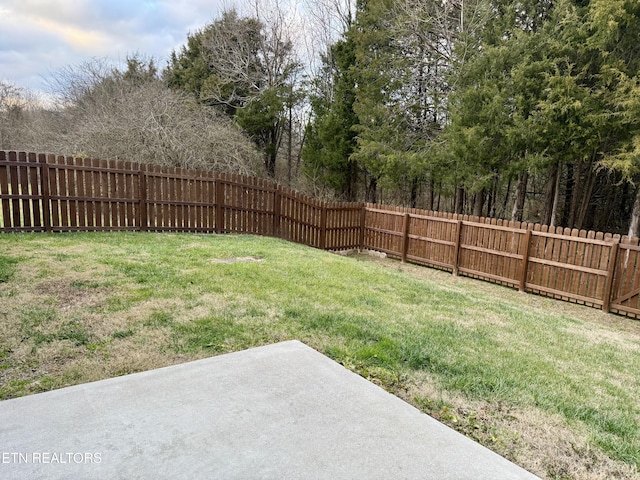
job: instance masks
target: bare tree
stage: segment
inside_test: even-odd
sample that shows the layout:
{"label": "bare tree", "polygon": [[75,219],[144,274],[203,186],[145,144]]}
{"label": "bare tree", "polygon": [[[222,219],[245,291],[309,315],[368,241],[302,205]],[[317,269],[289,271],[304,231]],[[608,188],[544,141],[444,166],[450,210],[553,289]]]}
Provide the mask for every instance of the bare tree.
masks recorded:
{"label": "bare tree", "polygon": [[4,81],[0,81],[0,149],[5,150],[19,148],[21,131],[24,129],[25,125],[28,120],[27,116],[30,104],[33,100],[30,96],[28,92],[10,83]]}
{"label": "bare tree", "polygon": [[[200,93],[200,99],[209,104],[224,107],[226,113],[234,118],[263,152],[265,170],[269,176],[275,177],[277,159],[286,133],[291,140],[293,107],[297,100],[297,73],[300,67],[291,37],[291,24],[288,16],[277,3],[268,10],[260,4],[254,3],[255,11],[252,16],[241,17],[235,9],[228,11],[201,32],[203,52],[209,71]],[[288,164],[292,159],[292,148],[288,148]]]}
{"label": "bare tree", "polygon": [[210,107],[203,106],[183,94],[170,90],[158,79],[152,62],[135,58],[129,59],[127,71],[106,67],[102,61],[90,62],[75,68],[67,68],[55,81],[59,88],[60,105],[53,111],[43,112],[33,126],[28,148],[35,150],[110,159],[123,159],[136,162],[192,168],[211,169],[252,174],[260,157],[256,149],[237,127]]}

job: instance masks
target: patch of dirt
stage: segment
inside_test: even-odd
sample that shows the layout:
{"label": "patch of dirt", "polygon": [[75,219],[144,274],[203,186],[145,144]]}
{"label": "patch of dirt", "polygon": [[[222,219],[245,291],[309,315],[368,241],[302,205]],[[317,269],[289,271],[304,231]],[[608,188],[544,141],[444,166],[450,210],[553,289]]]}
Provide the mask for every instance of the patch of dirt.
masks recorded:
{"label": "patch of dirt", "polygon": [[221,259],[211,259],[211,263],[218,264],[227,264],[242,263],[263,262],[264,260],[262,257],[248,256],[246,257],[236,257]]}
{"label": "patch of dirt", "polygon": [[34,293],[53,297],[58,301],[61,310],[68,310],[77,307],[95,308],[102,305],[109,290],[104,287],[96,287],[89,283],[84,283],[77,281],[70,283],[63,281],[50,281],[35,286]]}

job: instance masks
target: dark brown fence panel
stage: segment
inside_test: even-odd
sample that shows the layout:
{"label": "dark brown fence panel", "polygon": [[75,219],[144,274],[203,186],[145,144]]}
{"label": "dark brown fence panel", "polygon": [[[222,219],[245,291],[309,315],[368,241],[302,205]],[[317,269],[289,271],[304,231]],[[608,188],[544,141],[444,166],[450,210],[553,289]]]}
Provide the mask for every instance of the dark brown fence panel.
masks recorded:
{"label": "dark brown fence panel", "polygon": [[10,185],[9,163],[7,159],[6,152],[0,150],[0,225],[5,232],[13,231],[13,224],[11,210],[11,201],[13,194]]}
{"label": "dark brown fence panel", "polygon": [[[148,230],[163,231],[204,232],[214,232],[216,225],[216,179],[213,173],[192,171],[170,167],[161,167],[149,165],[132,176],[131,188],[134,196],[138,200],[134,206],[134,219],[140,216],[137,212],[142,194],[146,212],[146,217],[148,222],[145,226]],[[137,185],[144,185],[147,189],[142,192]],[[143,174],[143,180],[134,177]]]}
{"label": "dark brown fence panel", "polygon": [[219,197],[215,202],[220,202],[218,207],[221,223],[224,227],[224,231],[238,233],[246,233],[260,235],[273,235],[274,229],[275,194],[276,188],[273,183],[258,178],[226,174],[221,174],[218,179]]}
{"label": "dark brown fence panel", "polygon": [[42,166],[38,161],[35,154],[0,151],[0,227],[5,231],[17,232],[22,231],[44,231],[44,220],[42,216],[42,195],[40,181]]}
{"label": "dark brown fence panel", "polygon": [[322,203],[288,189],[284,189],[279,193],[282,200],[282,207],[280,211],[280,222],[281,238],[294,242],[304,244],[318,248],[321,248],[321,237],[320,233],[323,216],[323,208]]}
{"label": "dark brown fence panel", "polygon": [[136,219],[138,173],[132,170],[133,166],[129,163],[115,162],[69,157],[54,157],[50,156],[47,167],[51,217],[51,230],[57,231],[100,230],[132,230],[140,228]]}

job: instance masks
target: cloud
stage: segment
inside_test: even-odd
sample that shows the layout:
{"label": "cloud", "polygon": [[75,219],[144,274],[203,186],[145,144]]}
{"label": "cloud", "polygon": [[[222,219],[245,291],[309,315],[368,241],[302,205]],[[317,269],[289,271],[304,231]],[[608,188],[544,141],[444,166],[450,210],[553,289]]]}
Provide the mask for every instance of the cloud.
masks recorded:
{"label": "cloud", "polygon": [[187,33],[195,31],[210,22],[229,2],[225,0],[217,2],[208,0],[0,0],[0,78],[20,86],[38,90],[43,88],[43,77],[68,65],[76,65],[93,57],[108,57],[116,61],[122,61],[128,54],[137,53],[156,58],[162,66],[172,49],[177,48],[186,41]]}

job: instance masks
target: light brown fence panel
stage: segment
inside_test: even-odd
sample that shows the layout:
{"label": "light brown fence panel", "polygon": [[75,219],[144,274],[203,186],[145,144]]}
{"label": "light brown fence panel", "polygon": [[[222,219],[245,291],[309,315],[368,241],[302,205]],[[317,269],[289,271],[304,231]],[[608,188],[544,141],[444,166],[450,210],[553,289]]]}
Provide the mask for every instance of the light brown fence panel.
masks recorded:
{"label": "light brown fence panel", "polygon": [[410,262],[434,267],[450,271],[453,269],[456,227],[457,221],[455,220],[419,214],[409,214],[410,221],[409,226],[409,240],[406,258]]}
{"label": "light brown fence panel", "polygon": [[628,243],[629,239],[625,236],[619,246],[619,251],[617,259],[613,287],[612,298],[610,308],[612,312],[628,315],[633,317],[640,318],[640,249],[637,238],[633,239],[633,243]]}
{"label": "light brown fence panel", "polygon": [[[458,271],[468,276],[484,279],[515,287],[519,285],[520,280],[516,270],[509,268],[509,263],[503,260],[507,259],[521,263],[524,255],[519,251],[522,247],[522,239],[526,232],[524,230],[484,223],[463,221],[458,262]],[[500,249],[503,244],[509,247],[506,251]]]}
{"label": "light brown fence panel", "polygon": [[[355,205],[343,203],[330,203],[325,206],[326,228],[325,249],[332,250],[342,250],[359,248],[361,223],[361,215],[362,207],[359,205]],[[319,233],[322,233],[321,228]]]}
{"label": "light brown fence panel", "polygon": [[[577,264],[576,259],[578,250],[578,246],[583,247],[585,246],[577,242],[569,239],[570,236],[579,236],[577,231],[572,232],[571,228],[565,228],[561,233],[565,238],[561,239],[559,243],[558,256],[557,261],[563,264]],[[556,276],[551,279],[553,283],[547,286],[553,289],[558,290],[564,290],[566,285],[574,285],[579,284],[579,280],[580,272],[569,269],[562,269]]]}
{"label": "light brown fence panel", "polygon": [[[535,247],[531,249],[529,273],[526,285],[527,289],[536,293],[560,299],[565,299],[593,306],[603,306],[603,301],[602,295],[608,274],[608,263],[612,248],[612,244],[601,239],[591,238],[585,238],[593,235],[568,236],[555,233],[534,232],[532,241]],[[566,263],[562,254],[563,242],[575,242],[577,254],[573,257],[569,246]],[[599,255],[604,255],[606,260],[594,259],[590,256],[594,252]],[[557,277],[563,279],[562,286],[556,282]],[[607,269],[600,266],[606,265]],[[544,272],[541,276],[537,273]]]}
{"label": "light brown fence panel", "polygon": [[365,227],[365,248],[386,253],[391,256],[398,257],[402,256],[403,227],[404,213],[400,212],[367,206],[366,208]]}

